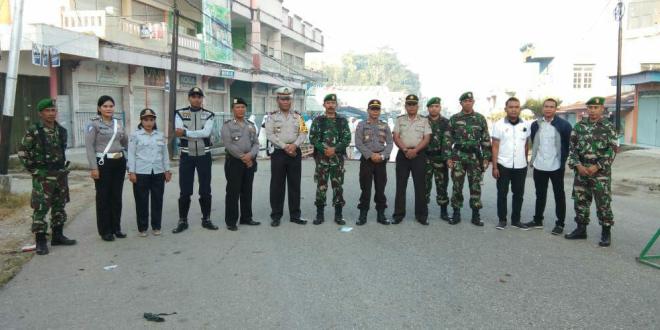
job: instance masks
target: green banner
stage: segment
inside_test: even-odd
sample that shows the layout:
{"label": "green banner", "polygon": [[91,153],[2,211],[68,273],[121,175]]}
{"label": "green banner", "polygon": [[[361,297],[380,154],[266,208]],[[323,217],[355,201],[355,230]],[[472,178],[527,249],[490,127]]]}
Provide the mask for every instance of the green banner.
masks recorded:
{"label": "green banner", "polygon": [[202,58],[205,60],[227,64],[232,64],[233,55],[231,27],[231,11],[229,5],[229,0],[203,0],[203,41],[201,47]]}

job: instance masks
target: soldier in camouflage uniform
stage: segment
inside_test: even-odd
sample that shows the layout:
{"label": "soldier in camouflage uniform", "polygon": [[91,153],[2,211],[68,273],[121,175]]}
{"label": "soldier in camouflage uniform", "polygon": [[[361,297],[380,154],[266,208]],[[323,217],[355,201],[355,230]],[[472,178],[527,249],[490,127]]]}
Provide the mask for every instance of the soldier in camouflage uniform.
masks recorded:
{"label": "soldier in camouflage uniform", "polygon": [[49,209],[51,213],[52,245],[73,245],[77,243],[63,235],[63,226],[66,220],[65,204],[69,201],[68,176],[68,163],[65,158],[65,152],[67,141],[67,131],[56,121],[57,115],[57,109],[55,105],[55,100],[48,98],[40,101],[37,105],[40,121],[28,128],[19,146],[18,156],[25,169],[32,174],[32,189],[31,206],[34,210],[32,217],[33,221],[31,230],[35,234],[36,242],[36,253],[40,255],[49,254],[46,236],[48,225],[45,219]]}
{"label": "soldier in camouflage uniform", "polygon": [[590,208],[592,199],[595,200],[599,222],[602,227],[601,239],[598,245],[605,247],[611,245],[611,227],[614,222],[611,207],[611,168],[618,145],[616,130],[610,122],[603,117],[605,99],[601,97],[593,97],[586,103],[589,117],[576,124],[570,138],[568,166],[575,171],[574,185],[572,195],[576,217],[577,228],[569,234],[564,236],[568,239],[587,239],[586,227],[589,222]]}
{"label": "soldier in camouflage uniform", "polygon": [[314,178],[317,184],[315,204],[317,208],[317,215],[313,223],[317,225],[324,222],[324,209],[326,202],[326,195],[329,179],[333,189],[333,205],[335,209],[334,221],[341,226],[345,224],[342,214],[343,207],[346,203],[343,197],[344,165],[344,158],[346,154],[346,149],[352,139],[347,119],[336,114],[337,99],[335,94],[327,94],[324,99],[325,114],[317,117],[312,122],[309,135],[310,142],[314,147],[314,157],[316,165]]}
{"label": "soldier in camouflage uniform", "polygon": [[462,111],[452,116],[449,121],[449,129],[445,131],[446,147],[450,152],[450,158],[447,166],[452,169],[453,194],[451,200],[453,215],[450,224],[458,224],[461,220],[460,210],[463,205],[463,196],[462,192],[465,178],[467,174],[469,184],[470,196],[469,204],[472,210],[472,224],[483,227],[479,212],[482,207],[481,198],[481,183],[484,171],[488,168],[491,157],[491,142],[485,117],[473,110],[474,100],[472,92],[466,92],[460,96],[459,100],[462,107]]}
{"label": "soldier in camouflage uniform", "polygon": [[441,214],[440,218],[445,221],[449,221],[449,217],[447,209],[449,201],[447,192],[448,182],[448,169],[446,165],[448,150],[444,149],[446,144],[444,141],[449,122],[447,118],[442,117],[441,113],[441,99],[438,97],[432,97],[427,103],[427,107],[429,114],[428,120],[432,130],[431,139],[426,150],[427,157],[425,169],[426,187],[426,204],[430,203],[430,198],[433,185],[433,180],[435,176],[436,194],[436,203],[441,206]]}

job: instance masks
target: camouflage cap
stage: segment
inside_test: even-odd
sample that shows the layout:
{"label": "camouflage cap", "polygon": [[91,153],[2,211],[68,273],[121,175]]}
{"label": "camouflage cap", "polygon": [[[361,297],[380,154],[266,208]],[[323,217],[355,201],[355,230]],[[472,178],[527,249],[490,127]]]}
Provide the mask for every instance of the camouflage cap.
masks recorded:
{"label": "camouflage cap", "polygon": [[37,108],[39,112],[47,108],[56,108],[56,99],[46,98],[41,100],[40,100],[37,105]]}
{"label": "camouflage cap", "polygon": [[408,104],[417,104],[419,101],[418,95],[410,94],[406,96],[405,101]]}
{"label": "camouflage cap", "polygon": [[604,97],[600,97],[596,96],[598,97],[593,97],[589,99],[586,103],[587,106],[592,105],[604,105],[605,103],[605,99]]}
{"label": "camouflage cap", "polygon": [[197,87],[194,87],[189,90],[188,95],[189,97],[194,95],[198,95],[203,97],[204,95],[204,94],[201,88]]}
{"label": "camouflage cap", "polygon": [[463,93],[459,98],[460,103],[461,102],[469,99],[474,100],[473,93],[468,91],[468,92]]}
{"label": "camouflage cap", "polygon": [[327,94],[324,98],[323,102],[332,101],[337,101],[337,99],[336,94]]}
{"label": "camouflage cap", "polygon": [[275,91],[276,94],[285,96],[287,95],[291,95],[292,93],[292,88],[288,87],[279,87],[281,88],[277,88]]}
{"label": "camouflage cap", "polygon": [[437,97],[433,97],[429,99],[426,105],[428,107],[432,106],[430,105],[439,104],[437,105],[441,104],[441,98]]}
{"label": "camouflage cap", "polygon": [[245,106],[247,106],[247,105],[246,101],[242,98],[241,97],[237,97],[232,100],[232,106],[236,105],[241,104]]}
{"label": "camouflage cap", "polygon": [[369,110],[373,109],[380,110],[382,105],[380,101],[377,99],[371,99],[368,104],[368,108]]}

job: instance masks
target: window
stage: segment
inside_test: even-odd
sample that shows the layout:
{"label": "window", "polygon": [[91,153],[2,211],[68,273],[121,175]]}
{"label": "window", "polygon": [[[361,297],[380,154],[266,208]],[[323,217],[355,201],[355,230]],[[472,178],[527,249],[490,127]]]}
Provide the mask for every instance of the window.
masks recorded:
{"label": "window", "polygon": [[575,64],[573,71],[574,71],[573,78],[573,89],[588,89],[592,88],[592,80],[593,70],[594,64]]}
{"label": "window", "polygon": [[287,26],[289,29],[293,29],[293,18],[290,16],[288,16]]}
{"label": "window", "polygon": [[293,62],[293,56],[291,54],[287,53],[283,53],[282,59],[284,64],[287,65],[291,65]]}
{"label": "window", "polygon": [[297,67],[301,68],[304,67],[304,59],[301,57],[296,56],[295,58],[294,56],[294,66]]}
{"label": "window", "polygon": [[641,71],[660,70],[660,63],[642,63],[641,66]]}
{"label": "window", "polygon": [[132,4],[132,18],[138,21],[151,22],[161,22],[165,21],[164,11],[160,9],[153,7],[141,2],[133,1]]}
{"label": "window", "polygon": [[633,2],[631,1],[628,5],[627,11],[628,19],[628,29],[635,29],[648,28],[660,24],[660,1],[639,1]]}

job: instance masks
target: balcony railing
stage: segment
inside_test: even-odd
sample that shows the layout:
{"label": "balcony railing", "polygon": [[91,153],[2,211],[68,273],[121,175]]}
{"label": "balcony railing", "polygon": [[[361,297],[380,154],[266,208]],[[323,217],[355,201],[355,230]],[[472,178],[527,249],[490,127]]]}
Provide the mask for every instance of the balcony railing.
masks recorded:
{"label": "balcony railing", "polygon": [[[200,45],[201,41],[195,37],[180,34],[178,37],[178,43],[179,47],[187,48],[188,49],[198,51],[200,50]],[[168,45],[171,45],[172,36],[171,32],[168,36]]]}
{"label": "balcony railing", "polygon": [[92,33],[100,38],[105,38],[106,34],[105,32],[106,26],[106,16],[105,11],[99,10],[80,10],[76,11],[62,11],[62,19],[61,23],[63,28],[77,32],[84,33]]}

